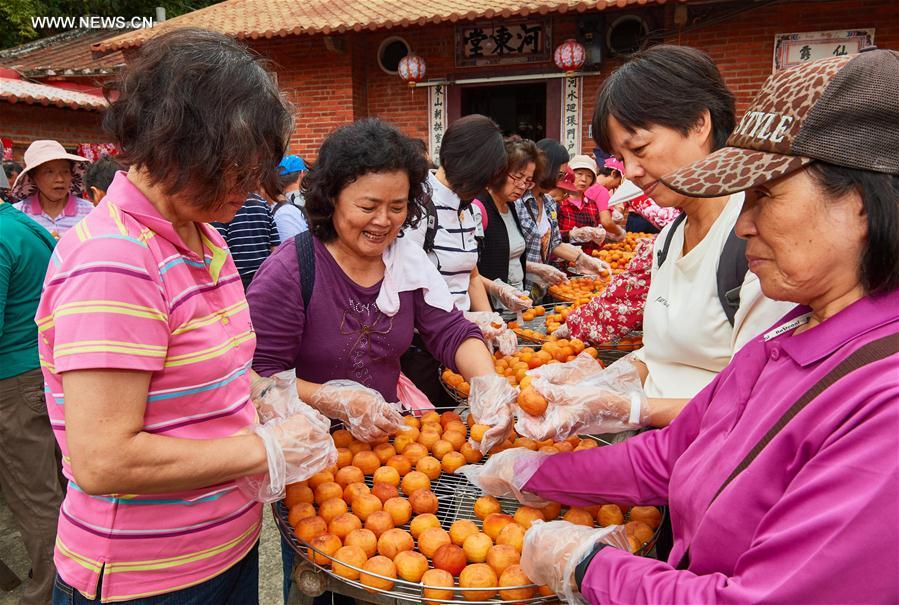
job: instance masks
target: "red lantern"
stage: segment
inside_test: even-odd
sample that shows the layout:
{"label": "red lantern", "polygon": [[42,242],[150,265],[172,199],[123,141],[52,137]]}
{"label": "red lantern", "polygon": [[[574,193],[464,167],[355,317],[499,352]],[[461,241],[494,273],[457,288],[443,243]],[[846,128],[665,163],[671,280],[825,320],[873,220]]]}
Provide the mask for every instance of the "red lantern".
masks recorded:
{"label": "red lantern", "polygon": [[559,69],[563,70],[569,75],[581,68],[585,62],[586,58],[586,52],[583,46],[574,39],[567,39],[557,47],[554,53],[554,60]]}
{"label": "red lantern", "polygon": [[416,84],[424,79],[426,71],[426,65],[424,59],[417,55],[413,54],[409,54],[401,59],[398,66],[398,75],[408,84],[410,88],[414,88]]}

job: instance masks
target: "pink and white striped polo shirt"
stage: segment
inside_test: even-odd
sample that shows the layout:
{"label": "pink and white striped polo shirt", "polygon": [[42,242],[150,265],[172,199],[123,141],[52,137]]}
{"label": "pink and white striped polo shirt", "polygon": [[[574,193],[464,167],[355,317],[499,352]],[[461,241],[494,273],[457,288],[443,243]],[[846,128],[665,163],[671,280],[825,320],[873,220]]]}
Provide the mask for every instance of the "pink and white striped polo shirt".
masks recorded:
{"label": "pink and white striped polo shirt", "polygon": [[25,213],[48,231],[58,240],[66,232],[77,224],[93,211],[94,207],[92,203],[69,193],[67,201],[61,213],[55,217],[50,217],[43,209],[40,203],[38,192],[13,205]]}
{"label": "pink and white striped polo shirt", "polygon": [[175,591],[211,579],[236,563],[256,544],[261,522],[261,506],[247,499],[232,482],[176,493],[87,495],[75,484],[69,463],[61,375],[65,371],[102,368],[130,369],[152,372],[144,420],[144,431],[175,438],[208,439],[231,436],[255,421],[248,374],[256,342],[242,284],[221,236],[210,225],[201,226],[206,253],[202,258],[185,246],[171,225],[120,171],[99,207],[63,237],[52,256],[37,316],[40,359],[46,383],[50,419],[63,454],[63,471],[70,481],[59,519],[55,560],[60,577],[89,598],[94,598],[102,575],[101,601],[114,602]]}

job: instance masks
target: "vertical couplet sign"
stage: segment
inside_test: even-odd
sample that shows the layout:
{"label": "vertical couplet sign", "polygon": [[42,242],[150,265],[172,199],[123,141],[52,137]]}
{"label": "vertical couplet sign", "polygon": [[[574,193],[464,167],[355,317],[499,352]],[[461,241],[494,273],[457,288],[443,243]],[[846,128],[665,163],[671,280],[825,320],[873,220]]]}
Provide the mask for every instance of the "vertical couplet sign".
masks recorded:
{"label": "vertical couplet sign", "polygon": [[428,119],[429,129],[429,152],[433,162],[438,165],[440,164],[439,152],[443,137],[447,124],[447,114],[446,97],[447,89],[446,85],[440,84],[429,87],[429,115]]}
{"label": "vertical couplet sign", "polygon": [[561,143],[572,156],[581,153],[581,112],[582,76],[573,77],[569,76],[564,78],[561,118]]}

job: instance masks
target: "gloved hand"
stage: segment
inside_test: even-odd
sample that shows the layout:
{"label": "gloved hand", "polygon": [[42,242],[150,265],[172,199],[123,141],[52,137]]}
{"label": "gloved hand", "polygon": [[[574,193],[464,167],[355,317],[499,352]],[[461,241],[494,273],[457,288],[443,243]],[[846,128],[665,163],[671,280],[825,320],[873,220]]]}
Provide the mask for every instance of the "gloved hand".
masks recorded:
{"label": "gloved hand", "polygon": [[[551,336],[555,337],[558,339],[570,339],[570,330],[567,324],[563,324],[551,333]],[[564,365],[562,364],[551,364],[554,365]],[[540,366],[543,367],[548,367],[546,366]]]}
{"label": "gloved hand", "polygon": [[476,324],[481,331],[492,353],[494,345],[504,355],[513,355],[517,350],[517,337],[512,331],[508,329],[507,325],[500,315],[494,312],[484,312],[466,311],[462,313],[466,319]]}
{"label": "gloved hand", "polygon": [[299,399],[295,386],[296,379],[294,370],[288,370],[269,377],[260,377],[253,381],[251,388],[251,399],[256,409],[259,421],[263,424],[274,418],[286,418],[296,412],[296,405],[305,405]]}
{"label": "gloved hand", "polygon": [[540,441],[547,439],[562,440],[575,434],[612,433],[635,429],[645,425],[649,418],[648,403],[637,368],[626,358],[622,358],[602,371],[571,379],[581,371],[573,367],[567,381],[562,375],[541,376],[531,381],[531,386],[547,400],[547,409],[541,417],[534,417],[523,413],[519,415],[516,430],[526,437]]}
{"label": "gloved hand", "polygon": [[329,432],[330,420],[310,407],[300,402],[297,397],[293,414],[285,418],[274,417],[261,425],[254,425],[251,430],[261,438],[265,447],[269,469],[267,474],[248,476],[237,479],[238,486],[245,495],[259,502],[270,503],[284,498],[285,485],[307,479],[316,473],[335,464],[337,459],[337,451]]}
{"label": "gloved hand", "polygon": [[574,268],[577,273],[585,275],[603,275],[607,276],[611,275],[611,267],[606,262],[582,252],[575,261]]}
{"label": "gloved hand", "polygon": [[551,265],[533,262],[526,262],[526,271],[534,276],[545,285],[554,285],[565,282],[568,278],[564,272]]}
{"label": "gloved hand", "polygon": [[465,465],[455,472],[464,476],[485,494],[497,497],[515,498],[522,504],[535,507],[547,506],[548,502],[532,494],[523,491],[523,487],[536,472],[549,454],[530,450],[526,448],[511,448],[490,456],[484,465]]}
{"label": "gloved hand", "polygon": [[622,213],[617,209],[612,209],[612,221],[619,225],[623,227],[626,223],[626,219],[623,213]]}
{"label": "gloved hand", "polygon": [[518,338],[514,331],[508,329],[493,340],[493,343],[502,354],[507,356],[514,355],[518,350]]}
{"label": "gloved hand", "polygon": [[525,372],[534,380],[541,378],[546,379],[549,383],[557,385],[564,385],[582,381],[603,372],[604,368],[589,353],[581,352],[573,361],[555,364],[547,364]]}
{"label": "gloved hand", "polygon": [[469,401],[470,411],[477,423],[493,427],[486,432],[480,443],[472,441],[472,446],[485,455],[494,447],[504,441],[511,431],[513,423],[512,405],[517,398],[518,390],[510,385],[506,379],[493,373],[486,375],[471,377]]}
{"label": "gloved hand", "polygon": [[583,227],[574,227],[569,232],[569,241],[572,243],[585,243],[592,242],[598,245],[602,244],[606,237],[606,230],[601,226],[593,227],[585,226]]}
{"label": "gloved hand", "polygon": [[554,521],[550,522],[534,521],[526,533],[520,563],[522,570],[534,583],[548,586],[552,590],[568,605],[586,604],[577,587],[575,581],[575,569],[595,548],[598,543],[603,543],[629,552],[628,542],[624,526],[616,525],[599,528],[592,528],[563,521]]}
{"label": "gloved hand", "polygon": [[515,312],[522,311],[531,308],[534,304],[526,292],[517,289],[499,279],[493,281],[488,283],[487,287],[488,293],[498,298],[503,305],[508,309]]}
{"label": "gloved hand", "polygon": [[376,391],[351,380],[333,380],[325,383],[313,394],[310,403],[328,417],[342,420],[345,426],[356,439],[368,443],[373,442],[385,436],[394,434],[404,426],[399,403],[389,403]]}

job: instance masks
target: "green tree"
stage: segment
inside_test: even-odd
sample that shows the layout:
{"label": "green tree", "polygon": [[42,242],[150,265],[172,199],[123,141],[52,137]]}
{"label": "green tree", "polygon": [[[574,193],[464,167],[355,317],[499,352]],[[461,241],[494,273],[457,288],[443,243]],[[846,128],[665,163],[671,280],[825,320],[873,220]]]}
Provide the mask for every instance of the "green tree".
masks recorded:
{"label": "green tree", "polygon": [[35,29],[32,25],[32,17],[78,17],[90,15],[107,16],[123,16],[127,18],[138,16],[155,17],[155,7],[160,6],[165,7],[167,17],[172,17],[199,9],[214,3],[214,0],[0,0],[0,49],[12,47],[39,38],[59,33],[60,29]]}

